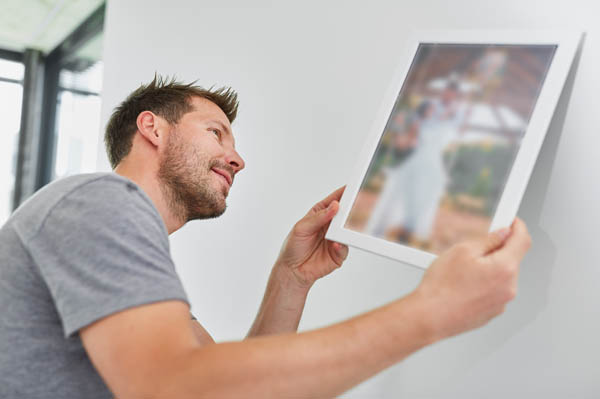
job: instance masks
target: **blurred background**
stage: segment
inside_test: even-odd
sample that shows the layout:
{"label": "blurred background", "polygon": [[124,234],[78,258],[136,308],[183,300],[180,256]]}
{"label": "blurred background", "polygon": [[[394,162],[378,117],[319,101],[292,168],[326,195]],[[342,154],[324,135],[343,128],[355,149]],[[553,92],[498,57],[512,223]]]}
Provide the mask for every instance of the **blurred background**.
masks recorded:
{"label": "blurred background", "polygon": [[6,220],[12,211],[38,189],[52,180],[75,173],[96,171],[99,138],[102,79],[103,69],[102,52],[105,5],[103,0],[0,0],[0,115],[3,143],[0,147],[0,226]]}

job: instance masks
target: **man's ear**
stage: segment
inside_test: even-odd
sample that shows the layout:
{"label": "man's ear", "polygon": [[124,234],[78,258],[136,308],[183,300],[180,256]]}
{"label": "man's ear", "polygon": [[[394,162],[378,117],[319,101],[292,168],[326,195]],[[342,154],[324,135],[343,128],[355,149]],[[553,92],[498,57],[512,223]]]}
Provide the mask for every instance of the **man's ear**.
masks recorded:
{"label": "man's ear", "polygon": [[147,140],[151,144],[156,147],[159,147],[166,138],[167,130],[166,132],[165,125],[166,125],[162,119],[151,111],[143,111],[138,116],[136,120],[137,128],[143,138]]}

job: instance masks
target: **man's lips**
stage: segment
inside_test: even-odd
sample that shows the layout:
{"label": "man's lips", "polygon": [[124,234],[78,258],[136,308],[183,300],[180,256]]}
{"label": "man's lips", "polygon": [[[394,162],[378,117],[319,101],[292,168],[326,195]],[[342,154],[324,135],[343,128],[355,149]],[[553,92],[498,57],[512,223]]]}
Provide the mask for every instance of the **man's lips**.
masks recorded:
{"label": "man's lips", "polygon": [[220,169],[214,168],[212,168],[212,171],[224,177],[226,180],[229,186],[231,186],[233,181],[233,178],[230,173],[227,172]]}

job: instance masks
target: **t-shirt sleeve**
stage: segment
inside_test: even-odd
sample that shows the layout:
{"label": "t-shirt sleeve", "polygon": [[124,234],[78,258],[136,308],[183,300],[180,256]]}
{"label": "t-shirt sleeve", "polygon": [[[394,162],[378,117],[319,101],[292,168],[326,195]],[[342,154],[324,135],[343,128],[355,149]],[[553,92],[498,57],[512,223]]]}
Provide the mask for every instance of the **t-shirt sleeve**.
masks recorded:
{"label": "t-shirt sleeve", "polygon": [[176,273],[170,254],[168,236],[159,215],[147,197],[134,184],[121,181],[99,180],[85,185],[68,194],[53,207],[39,229],[26,243],[27,248],[38,268],[49,289],[62,322],[65,336],[69,337],[83,327],[110,314],[132,307],[167,300],[180,300],[189,303],[181,282]]}

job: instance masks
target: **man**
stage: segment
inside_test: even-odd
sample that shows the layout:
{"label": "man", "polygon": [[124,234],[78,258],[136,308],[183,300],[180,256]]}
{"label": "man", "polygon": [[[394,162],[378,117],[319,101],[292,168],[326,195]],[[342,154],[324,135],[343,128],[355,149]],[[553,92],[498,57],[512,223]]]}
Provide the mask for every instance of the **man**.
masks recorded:
{"label": "man", "polygon": [[428,269],[419,287],[411,294],[388,305],[342,323],[297,335],[296,331],[306,296],[313,282],[342,265],[349,248],[323,239],[325,230],[337,210],[343,189],[339,189],[314,206],[292,229],[273,268],[259,313],[245,341],[216,344],[198,322],[191,320],[187,298],[175,272],[169,252],[168,235],[183,226],[187,221],[218,216],[225,210],[227,193],[245,163],[236,151],[231,126],[237,111],[236,94],[230,90],[207,91],[197,87],[157,79],[135,91],[116,109],[107,126],[106,145],[115,172],[69,177],[47,186],[18,209],[0,232],[0,398],[19,398],[206,398],[333,397],[430,343],[482,325],[503,311],[506,302],[515,297],[518,266],[531,242],[523,223],[517,220],[512,227],[450,249]]}

